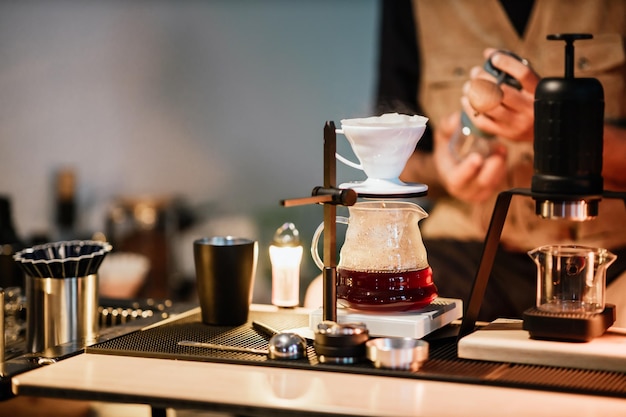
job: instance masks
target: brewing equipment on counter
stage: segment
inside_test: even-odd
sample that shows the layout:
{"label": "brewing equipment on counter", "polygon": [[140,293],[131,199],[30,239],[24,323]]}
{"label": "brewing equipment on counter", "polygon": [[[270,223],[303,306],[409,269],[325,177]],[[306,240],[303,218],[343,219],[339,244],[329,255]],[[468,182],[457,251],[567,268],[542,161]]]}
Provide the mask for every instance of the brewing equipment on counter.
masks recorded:
{"label": "brewing equipment on counter", "polygon": [[358,322],[352,323],[339,323],[331,321],[322,321],[316,327],[315,332],[314,347],[319,360],[322,363],[351,364],[362,361],[365,357],[365,344],[369,338],[369,332],[366,325]]}
{"label": "brewing equipment on counter", "polygon": [[[498,195],[486,237],[481,259],[459,333],[459,339],[473,332],[496,253],[511,199],[515,195],[529,197],[535,200],[536,214],[545,219],[564,219],[574,221],[585,221],[597,217],[599,201],[603,198],[626,200],[626,193],[603,190],[602,167],[604,96],[602,86],[598,80],[593,78],[574,78],[574,41],[593,38],[591,34],[548,34],[547,40],[561,40],[565,42],[565,73],[563,78],[553,77],[542,79],[537,86],[535,96],[534,156],[534,174],[530,189],[514,189],[502,192]],[[602,334],[615,320],[614,306],[607,304],[601,312],[589,312],[582,310],[564,312],[544,311],[538,307],[529,308],[524,314],[524,327],[535,338],[570,341],[586,341]],[[603,270],[610,262],[608,257],[601,261],[603,249],[581,249],[586,255],[582,257],[552,247],[538,271],[538,291],[542,291],[537,301],[543,306],[544,288],[542,282],[548,262],[566,263],[570,261],[595,263],[586,269],[590,275]],[[592,279],[589,284],[576,293],[581,297],[592,292],[596,281]]]}
{"label": "brewing equipment on counter", "polygon": [[417,371],[421,366],[429,357],[429,343],[423,340],[407,337],[385,337],[381,338],[375,338],[366,342],[366,357],[373,363],[376,368]]}
{"label": "brewing equipment on counter", "polygon": [[582,221],[591,219],[598,215],[598,204],[603,192],[602,166],[604,113],[604,94],[602,85],[596,78],[574,78],[574,40],[592,39],[591,34],[564,34],[562,35],[549,35],[548,40],[565,40],[565,72],[563,78],[554,77],[541,79],[535,91],[534,163],[535,174],[532,179],[531,190],[536,203],[536,213],[543,218],[552,219],[559,218]]}
{"label": "brewing equipment on counter", "polygon": [[530,251],[529,255],[537,265],[538,275],[538,282],[536,307],[542,311],[566,314],[570,313],[589,313],[593,314],[602,313],[605,308],[605,284],[606,270],[615,261],[616,256],[606,249],[587,247],[575,245],[546,245]]}
{"label": "brewing equipment on counter", "polygon": [[[319,230],[324,229],[323,258],[316,254],[318,266],[322,269],[322,305],[321,318],[312,314],[309,320],[316,325],[320,321],[338,322],[337,305],[338,288],[342,291],[341,298],[350,300],[350,311],[366,308],[361,315],[366,325],[369,316],[378,322],[391,319],[395,326],[406,326],[411,331],[423,324],[414,321],[400,323],[396,314],[403,314],[404,319],[412,315],[417,320],[425,314],[430,318],[433,311],[414,310],[431,302],[437,293],[431,280],[425,252],[417,224],[423,211],[414,204],[388,201],[397,198],[412,198],[426,195],[428,187],[423,184],[404,184],[397,178],[425,129],[426,117],[394,114],[377,117],[341,120],[343,129],[336,129],[332,121],[324,125],[324,187],[314,187],[311,197],[282,201],[285,207],[306,204],[324,204],[324,221]],[[373,258],[372,254],[382,250],[377,245],[394,233],[394,225],[398,234],[405,231],[415,240],[407,250],[415,249],[402,265],[398,265],[398,248],[394,245],[388,245],[388,252],[395,258],[394,267],[408,266],[411,271],[421,271],[415,279],[396,275],[394,279],[382,280],[383,291],[388,295],[379,294],[373,299],[362,302],[354,291],[349,291],[347,285],[338,287],[336,234],[337,216],[337,205],[347,206],[351,210],[368,212],[361,220],[364,224],[371,223],[369,228],[361,228],[361,233],[374,232],[382,235],[370,243],[360,241],[358,236],[354,241],[353,251],[362,252],[358,259]],[[393,169],[377,175],[383,178],[374,178],[373,185],[367,180],[361,183],[336,184],[336,161],[339,157],[336,151],[337,133],[343,133],[354,141],[360,160],[363,153],[372,159],[365,166],[387,165],[393,159]],[[437,304],[432,308],[440,310],[441,315],[448,317],[446,313],[460,308],[460,300],[452,300],[459,302]],[[448,321],[436,323],[438,328],[459,317],[460,313]],[[375,201],[357,203],[357,197],[364,197]],[[354,277],[344,277],[344,284],[354,281]],[[350,321],[349,315],[341,314],[342,321]],[[399,310],[412,310],[415,314],[409,315]],[[380,154],[385,155],[379,162],[375,156]],[[394,289],[393,281],[402,281]],[[414,287],[405,285],[409,280]],[[379,172],[374,170],[367,168],[367,172]],[[385,218],[370,217],[377,214]],[[370,280],[376,281],[378,277],[372,276]],[[354,255],[345,253],[347,258]],[[388,148],[392,148],[390,156]]]}
{"label": "brewing equipment on counter", "polygon": [[546,245],[528,252],[537,265],[537,297],[536,306],[524,311],[524,329],[528,330],[531,338],[538,339],[577,341],[587,341],[594,337],[602,335],[615,321],[615,306],[605,303],[606,269],[615,261],[616,256],[604,248],[595,248],[572,245]]}
{"label": "brewing equipment on counter", "polygon": [[175,312],[177,307],[171,299],[157,299],[149,298],[145,299],[129,298],[111,298],[100,296],[98,309],[100,332],[104,329],[129,324],[138,321],[149,319],[165,319]]}
{"label": "brewing equipment on counter", "polygon": [[94,241],[60,241],[31,247],[16,253],[14,257],[26,274],[27,330],[27,350],[34,353],[60,344],[74,341],[83,344],[95,341],[98,335],[98,283],[97,272],[105,256],[113,249],[109,243]]}
{"label": "brewing equipment on counter", "polygon": [[357,181],[340,184],[338,188],[353,188],[361,197],[382,198],[417,196],[421,195],[427,191],[427,185],[416,183],[405,183],[398,178],[426,129],[427,117],[416,115],[409,116],[396,113],[389,113],[374,117],[346,119],[341,119],[341,128],[335,132],[345,135],[360,163],[357,164],[336,153],[337,160],[353,168],[363,171],[367,176],[366,181]]}

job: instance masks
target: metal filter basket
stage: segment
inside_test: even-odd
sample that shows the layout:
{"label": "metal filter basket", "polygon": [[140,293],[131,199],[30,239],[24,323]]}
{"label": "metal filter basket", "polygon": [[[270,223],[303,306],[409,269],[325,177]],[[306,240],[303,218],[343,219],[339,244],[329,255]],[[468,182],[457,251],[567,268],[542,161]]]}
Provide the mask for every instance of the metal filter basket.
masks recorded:
{"label": "metal filter basket", "polygon": [[95,341],[98,335],[98,280],[97,271],[104,258],[113,249],[109,243],[94,241],[61,241],[31,247],[15,254],[14,258],[26,274],[25,285],[27,309],[27,349],[33,353],[42,351],[49,347],[69,342],[77,342],[84,345]]}

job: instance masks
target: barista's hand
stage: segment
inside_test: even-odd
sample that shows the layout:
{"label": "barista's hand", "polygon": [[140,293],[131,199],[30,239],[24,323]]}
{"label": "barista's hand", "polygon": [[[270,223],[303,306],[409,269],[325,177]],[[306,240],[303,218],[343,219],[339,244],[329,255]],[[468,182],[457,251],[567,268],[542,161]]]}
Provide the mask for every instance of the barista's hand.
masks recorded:
{"label": "barista's hand", "polygon": [[460,118],[460,114],[458,112],[441,121],[434,133],[434,160],[438,175],[442,184],[449,194],[465,202],[476,203],[484,201],[501,189],[506,176],[506,148],[500,144],[495,146],[492,154],[486,158],[477,153],[471,153],[459,162],[451,152],[449,146],[450,138],[458,127]]}
{"label": "barista's hand", "polygon": [[[515,141],[533,141],[534,112],[534,98],[535,90],[540,78],[529,66],[522,63],[510,56],[496,53],[491,59],[494,66],[511,75],[521,83],[523,89],[519,90],[505,84],[500,85],[503,92],[502,102],[494,108],[484,113],[478,114],[472,108],[466,95],[469,86],[469,82],[464,85],[464,95],[461,100],[463,108],[477,128],[490,133]],[[494,81],[494,77],[479,67],[474,67],[470,74],[470,79],[479,78]],[[484,51],[485,60],[497,50],[489,48]]]}

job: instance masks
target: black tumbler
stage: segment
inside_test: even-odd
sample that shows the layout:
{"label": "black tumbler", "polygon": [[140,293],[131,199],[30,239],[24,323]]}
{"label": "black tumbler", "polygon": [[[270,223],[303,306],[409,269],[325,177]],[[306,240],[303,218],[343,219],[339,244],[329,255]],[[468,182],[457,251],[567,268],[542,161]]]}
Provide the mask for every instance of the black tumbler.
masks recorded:
{"label": "black tumbler", "polygon": [[242,325],[247,322],[252,296],[258,256],[258,242],[253,240],[228,236],[218,236],[199,239],[194,241],[194,258],[196,273],[197,290],[201,312],[202,322],[209,325],[232,326]]}

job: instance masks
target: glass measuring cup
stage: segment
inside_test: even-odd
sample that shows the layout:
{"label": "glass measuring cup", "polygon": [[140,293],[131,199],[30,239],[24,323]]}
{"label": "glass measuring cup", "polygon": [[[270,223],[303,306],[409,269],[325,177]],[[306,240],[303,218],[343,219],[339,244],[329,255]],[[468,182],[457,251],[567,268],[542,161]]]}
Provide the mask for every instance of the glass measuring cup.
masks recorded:
{"label": "glass measuring cup", "polygon": [[533,259],[537,266],[537,301],[536,305],[539,310],[556,313],[601,313],[605,307],[606,269],[616,260],[616,255],[605,249],[572,245],[548,245],[539,247],[528,252],[529,256]]}

